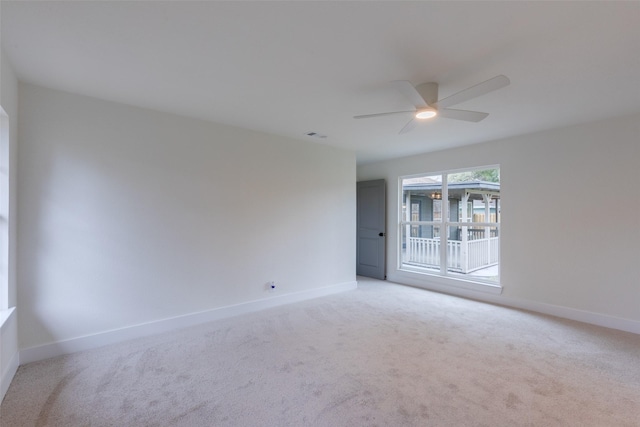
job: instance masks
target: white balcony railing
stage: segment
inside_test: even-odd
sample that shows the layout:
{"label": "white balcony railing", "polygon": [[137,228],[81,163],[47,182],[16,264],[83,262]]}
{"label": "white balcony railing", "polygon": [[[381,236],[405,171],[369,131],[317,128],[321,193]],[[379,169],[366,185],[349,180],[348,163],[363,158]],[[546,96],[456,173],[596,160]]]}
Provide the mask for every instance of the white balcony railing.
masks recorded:
{"label": "white balcony railing", "polygon": [[[498,264],[499,256],[499,246],[498,237],[491,237],[482,239],[470,240],[465,243],[457,240],[449,240],[447,243],[447,266],[448,270],[466,274],[487,267]],[[405,253],[404,262],[427,267],[439,267],[440,263],[440,239],[409,237]]]}

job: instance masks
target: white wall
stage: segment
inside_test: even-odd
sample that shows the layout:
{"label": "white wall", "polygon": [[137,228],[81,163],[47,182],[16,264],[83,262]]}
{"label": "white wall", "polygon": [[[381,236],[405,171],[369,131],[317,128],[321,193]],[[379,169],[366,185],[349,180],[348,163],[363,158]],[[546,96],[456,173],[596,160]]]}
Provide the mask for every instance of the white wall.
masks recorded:
{"label": "white wall", "polygon": [[501,240],[501,278],[503,293],[499,296],[486,296],[451,289],[450,292],[562,315],[640,333],[640,227],[637,222],[640,211],[640,114],[517,137],[504,140],[361,166],[358,170],[358,180],[386,178],[388,186],[388,278],[397,282],[430,286],[429,277],[399,271],[397,265],[398,177],[404,175],[496,164],[501,166],[501,195],[502,217]]}
{"label": "white wall", "polygon": [[[0,105],[8,117],[9,131],[8,146],[4,145],[0,148],[0,167],[3,174],[9,173],[8,201],[3,193],[2,208],[2,215],[8,222],[2,224],[3,242],[3,252],[8,250],[7,259],[3,260],[1,276],[8,284],[7,292],[1,299],[6,299],[6,306],[11,307],[16,307],[16,217],[16,179],[18,111],[18,83],[14,71],[5,56],[4,51],[0,48]],[[1,312],[4,307],[0,307],[0,325],[0,401],[4,395],[19,363],[16,313]]]}
{"label": "white wall", "polygon": [[[234,304],[355,281],[355,154],[323,145],[297,141],[21,84],[20,89],[19,224],[19,336],[22,349]],[[268,280],[276,280],[276,294],[266,292],[264,286]]]}

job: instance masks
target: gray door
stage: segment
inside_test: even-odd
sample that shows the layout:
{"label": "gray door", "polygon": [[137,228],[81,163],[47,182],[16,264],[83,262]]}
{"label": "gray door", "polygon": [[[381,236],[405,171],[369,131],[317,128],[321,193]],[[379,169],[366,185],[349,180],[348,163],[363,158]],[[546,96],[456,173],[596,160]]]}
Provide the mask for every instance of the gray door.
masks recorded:
{"label": "gray door", "polygon": [[372,181],[357,182],[357,274],[382,280],[386,279],[385,262],[386,243],[385,214],[386,210],[385,197],[385,180],[375,180]]}

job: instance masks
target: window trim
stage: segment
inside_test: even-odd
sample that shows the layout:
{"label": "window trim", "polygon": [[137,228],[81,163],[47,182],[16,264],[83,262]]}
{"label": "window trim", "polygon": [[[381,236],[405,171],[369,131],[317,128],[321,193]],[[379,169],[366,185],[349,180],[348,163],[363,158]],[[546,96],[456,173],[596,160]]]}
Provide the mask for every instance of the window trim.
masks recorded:
{"label": "window trim", "polygon": [[[400,275],[409,279],[427,280],[437,287],[455,287],[470,290],[478,290],[499,295],[502,291],[501,262],[501,251],[498,255],[498,281],[484,280],[480,277],[464,275],[454,272],[448,271],[446,250],[440,250],[440,271],[435,271],[420,267],[403,264],[403,252],[402,247],[404,232],[404,227],[418,225],[436,226],[441,228],[440,237],[440,247],[447,247],[449,239],[449,227],[494,227],[501,230],[501,222],[468,222],[450,221],[450,203],[442,203],[442,216],[440,221],[407,221],[403,214],[404,190],[402,180],[421,177],[441,175],[442,181],[442,200],[449,200],[448,174],[490,169],[500,169],[499,163],[494,165],[476,166],[467,168],[453,169],[398,176],[398,200],[397,207],[398,211],[397,234],[396,244],[397,250],[397,271]],[[502,233],[498,230],[499,244],[500,246]]]}
{"label": "window trim", "polygon": [[10,163],[9,154],[10,144],[9,140],[10,130],[10,125],[9,118],[5,110],[0,105],[0,211],[0,310],[3,312],[1,318],[3,323],[10,315],[9,306],[9,183]]}

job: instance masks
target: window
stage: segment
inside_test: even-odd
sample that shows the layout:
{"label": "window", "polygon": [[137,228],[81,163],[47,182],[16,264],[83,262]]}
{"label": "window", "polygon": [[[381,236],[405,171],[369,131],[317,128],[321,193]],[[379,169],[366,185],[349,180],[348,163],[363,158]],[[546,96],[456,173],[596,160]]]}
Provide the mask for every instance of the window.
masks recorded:
{"label": "window", "polygon": [[464,171],[450,171],[442,173],[400,178],[402,199],[400,208],[399,237],[400,269],[494,284],[499,284],[500,216],[500,171],[498,167],[486,167]]}

